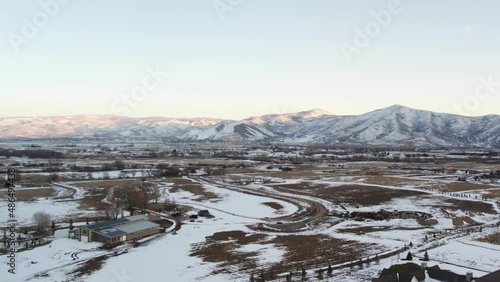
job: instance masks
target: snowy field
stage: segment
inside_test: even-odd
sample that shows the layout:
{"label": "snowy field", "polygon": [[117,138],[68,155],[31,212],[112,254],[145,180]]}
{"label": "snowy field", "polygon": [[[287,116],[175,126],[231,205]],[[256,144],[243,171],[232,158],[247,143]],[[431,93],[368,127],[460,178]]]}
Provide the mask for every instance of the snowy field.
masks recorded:
{"label": "snowy field", "polygon": [[[233,281],[234,277],[221,274],[215,276],[211,274],[216,267],[215,263],[205,263],[199,258],[190,256],[191,250],[205,241],[205,237],[212,235],[217,232],[240,230],[249,232],[245,225],[258,221],[245,220],[243,222],[241,218],[214,211],[215,220],[206,219],[201,223],[185,223],[176,235],[164,235],[158,240],[137,248],[132,248],[126,253],[116,257],[109,258],[102,269],[79,280],[70,280],[77,281],[100,282],[105,281],[116,282],[155,281],[162,275],[169,281],[196,281],[200,280],[212,282],[226,281]],[[64,238],[54,240],[50,245],[23,252],[18,254],[17,274],[0,281],[19,282],[24,281],[36,274],[48,270],[47,276],[36,278],[34,281],[51,282],[67,281],[66,274],[76,269],[71,254],[78,253],[78,261],[91,258],[107,252],[94,250],[100,244],[92,243],[83,243],[76,240]],[[234,251],[237,252],[251,252],[258,251],[259,255],[258,260],[262,263],[272,263],[279,262],[285,252],[270,243],[265,245],[248,245]],[[0,273],[7,273],[6,263],[1,263]],[[0,256],[0,260],[5,260],[6,256]]]}
{"label": "snowy field", "polygon": [[[32,217],[34,213],[39,212],[44,212],[52,215],[54,220],[59,220],[71,215],[82,215],[86,213],[79,209],[79,204],[76,202],[70,202],[68,201],[64,202],[51,200],[39,199],[41,200],[26,202],[16,202],[16,208],[15,215],[19,225],[27,225],[33,223]],[[0,201],[0,223],[3,227],[6,223],[8,218],[7,209],[8,203],[5,201]]]}
{"label": "snowy field", "polygon": [[[7,259],[5,255],[0,256],[0,281],[5,282],[44,281],[58,282],[67,281],[68,273],[75,269],[75,263],[92,258],[105,252],[101,251],[95,249],[101,245],[97,243],[82,243],[76,240],[65,238],[54,240],[54,241],[47,245],[38,247],[28,251],[21,252],[16,254],[16,274],[13,275],[7,272],[8,268],[6,263]],[[38,278],[30,280],[34,275],[41,274],[50,269],[50,276],[42,276]],[[73,261],[72,254],[76,254],[78,259]]]}
{"label": "snowy field", "polygon": [[[206,184],[202,184],[205,191],[213,193],[221,197],[215,201],[204,202],[200,202],[192,200],[197,198],[197,196],[189,192],[180,190],[174,193],[169,193],[168,197],[174,200],[180,204],[185,204],[196,207],[200,209],[218,210],[223,212],[227,212],[233,215],[249,218],[256,219],[268,217],[270,218],[285,215],[292,214],[298,210],[297,206],[281,200],[246,194],[226,189],[222,189],[212,185]],[[279,203],[283,208],[278,211],[264,204],[262,204],[268,202]],[[164,201],[164,197],[159,200]]]}
{"label": "snowy field", "polygon": [[[206,205],[212,207],[209,212],[216,218],[212,219],[202,219],[193,223],[185,223],[176,235],[168,234],[146,245],[131,249],[126,253],[116,257],[109,258],[102,269],[87,277],[83,277],[80,281],[115,281],[154,281],[159,278],[159,273],[163,273],[168,281],[196,281],[200,280],[217,282],[222,281],[233,281],[235,277],[221,274],[211,275],[217,265],[213,263],[205,263],[199,258],[190,256],[193,247],[202,245],[206,237],[218,232],[240,230],[246,232],[250,232],[246,225],[257,223],[259,217],[276,217],[275,210],[261,204],[265,202],[277,202],[284,206],[285,212],[292,213],[296,210],[295,206],[283,201],[243,194],[211,187],[206,187],[223,196],[221,202],[200,204],[190,199],[197,197],[189,192],[181,191],[169,195],[180,202],[184,200],[196,205]],[[87,259],[106,252],[93,250],[99,244],[91,243],[82,243],[74,240],[64,238],[54,240],[50,245],[19,253],[18,258],[17,275],[8,278],[8,282],[24,281],[43,270],[48,270],[47,274],[34,280],[44,282],[67,281],[65,277],[70,272],[76,269],[71,257],[72,253],[79,253],[79,259]],[[23,212],[18,215],[19,219],[29,221],[31,217],[31,212],[42,210],[57,215],[65,215],[78,211],[76,204],[47,201],[38,201],[33,203],[20,203],[19,210]],[[275,263],[281,261],[284,251],[271,244],[258,245],[250,244],[235,250],[235,252],[245,253],[258,252],[257,261],[262,264]],[[2,263],[1,273],[7,273],[6,265]],[[1,261],[6,257],[0,256]],[[31,265],[31,261],[38,262]]]}

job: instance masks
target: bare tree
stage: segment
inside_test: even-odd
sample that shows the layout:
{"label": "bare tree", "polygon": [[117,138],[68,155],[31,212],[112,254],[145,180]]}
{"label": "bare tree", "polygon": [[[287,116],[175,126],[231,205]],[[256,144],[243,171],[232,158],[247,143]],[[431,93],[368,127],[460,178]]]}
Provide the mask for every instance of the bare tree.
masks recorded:
{"label": "bare tree", "polygon": [[103,212],[105,216],[108,220],[110,219],[112,220],[117,219],[122,212],[123,202],[122,200],[116,199],[116,200],[114,203],[106,204],[103,209]]}
{"label": "bare tree", "polygon": [[47,213],[42,212],[38,212],[34,214],[33,215],[33,219],[36,225],[37,231],[39,233],[44,233],[50,225],[51,221],[51,215]]}
{"label": "bare tree", "polygon": [[56,182],[59,178],[59,176],[55,173],[51,173],[48,178],[49,181],[52,182]]}
{"label": "bare tree", "polygon": [[145,186],[148,199],[150,200],[154,200],[156,204],[157,202],[158,204],[158,200],[161,196],[161,194],[158,186],[154,185],[148,185],[146,186]]}

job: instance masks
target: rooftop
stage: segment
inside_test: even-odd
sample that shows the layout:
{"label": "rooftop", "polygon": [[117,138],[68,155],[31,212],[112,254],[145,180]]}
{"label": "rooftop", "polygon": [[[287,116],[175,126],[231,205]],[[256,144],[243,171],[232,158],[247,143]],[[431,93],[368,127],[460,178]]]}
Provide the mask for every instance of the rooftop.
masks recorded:
{"label": "rooftop", "polygon": [[131,216],[123,218],[121,218],[105,222],[88,225],[84,226],[88,229],[95,230],[110,227],[128,222],[132,222],[145,219],[144,215],[138,215],[134,216]]}

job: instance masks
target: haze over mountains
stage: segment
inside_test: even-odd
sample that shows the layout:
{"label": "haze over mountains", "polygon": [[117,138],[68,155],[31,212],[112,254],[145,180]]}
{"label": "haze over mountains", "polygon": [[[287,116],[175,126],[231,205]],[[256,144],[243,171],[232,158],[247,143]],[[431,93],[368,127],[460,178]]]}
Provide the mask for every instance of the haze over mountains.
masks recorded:
{"label": "haze over mountains", "polygon": [[161,117],[136,118],[102,115],[91,115],[48,117],[24,117],[0,118],[0,137],[106,137],[113,138],[136,137],[157,137],[190,141],[198,140],[249,141],[282,141],[292,143],[355,144],[370,145],[459,146],[500,147],[500,115],[490,115],[479,117],[470,117],[412,109],[404,106],[395,105],[390,107],[373,111],[362,115],[338,116],[323,110],[314,110],[294,113],[257,116],[237,121],[205,118],[180,119]]}

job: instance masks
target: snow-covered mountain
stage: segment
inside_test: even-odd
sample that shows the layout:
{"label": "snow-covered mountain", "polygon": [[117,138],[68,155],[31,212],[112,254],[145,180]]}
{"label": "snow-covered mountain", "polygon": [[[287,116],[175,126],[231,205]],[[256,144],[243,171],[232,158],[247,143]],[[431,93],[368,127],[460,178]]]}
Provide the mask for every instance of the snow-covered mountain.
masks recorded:
{"label": "snow-covered mountain", "polygon": [[376,110],[359,116],[337,116],[323,110],[314,110],[296,113],[255,116],[240,121],[201,118],[181,119],[159,117],[143,118],[133,118],[113,116],[94,116],[90,115],[57,117],[30,117],[0,118],[0,137],[48,137],[97,136],[118,138],[123,137],[160,137],[181,140],[268,141],[281,141],[293,143],[354,144],[379,145],[416,145],[459,146],[500,147],[500,116],[492,115],[477,117],[468,117],[413,109],[396,105],[387,108]]}

